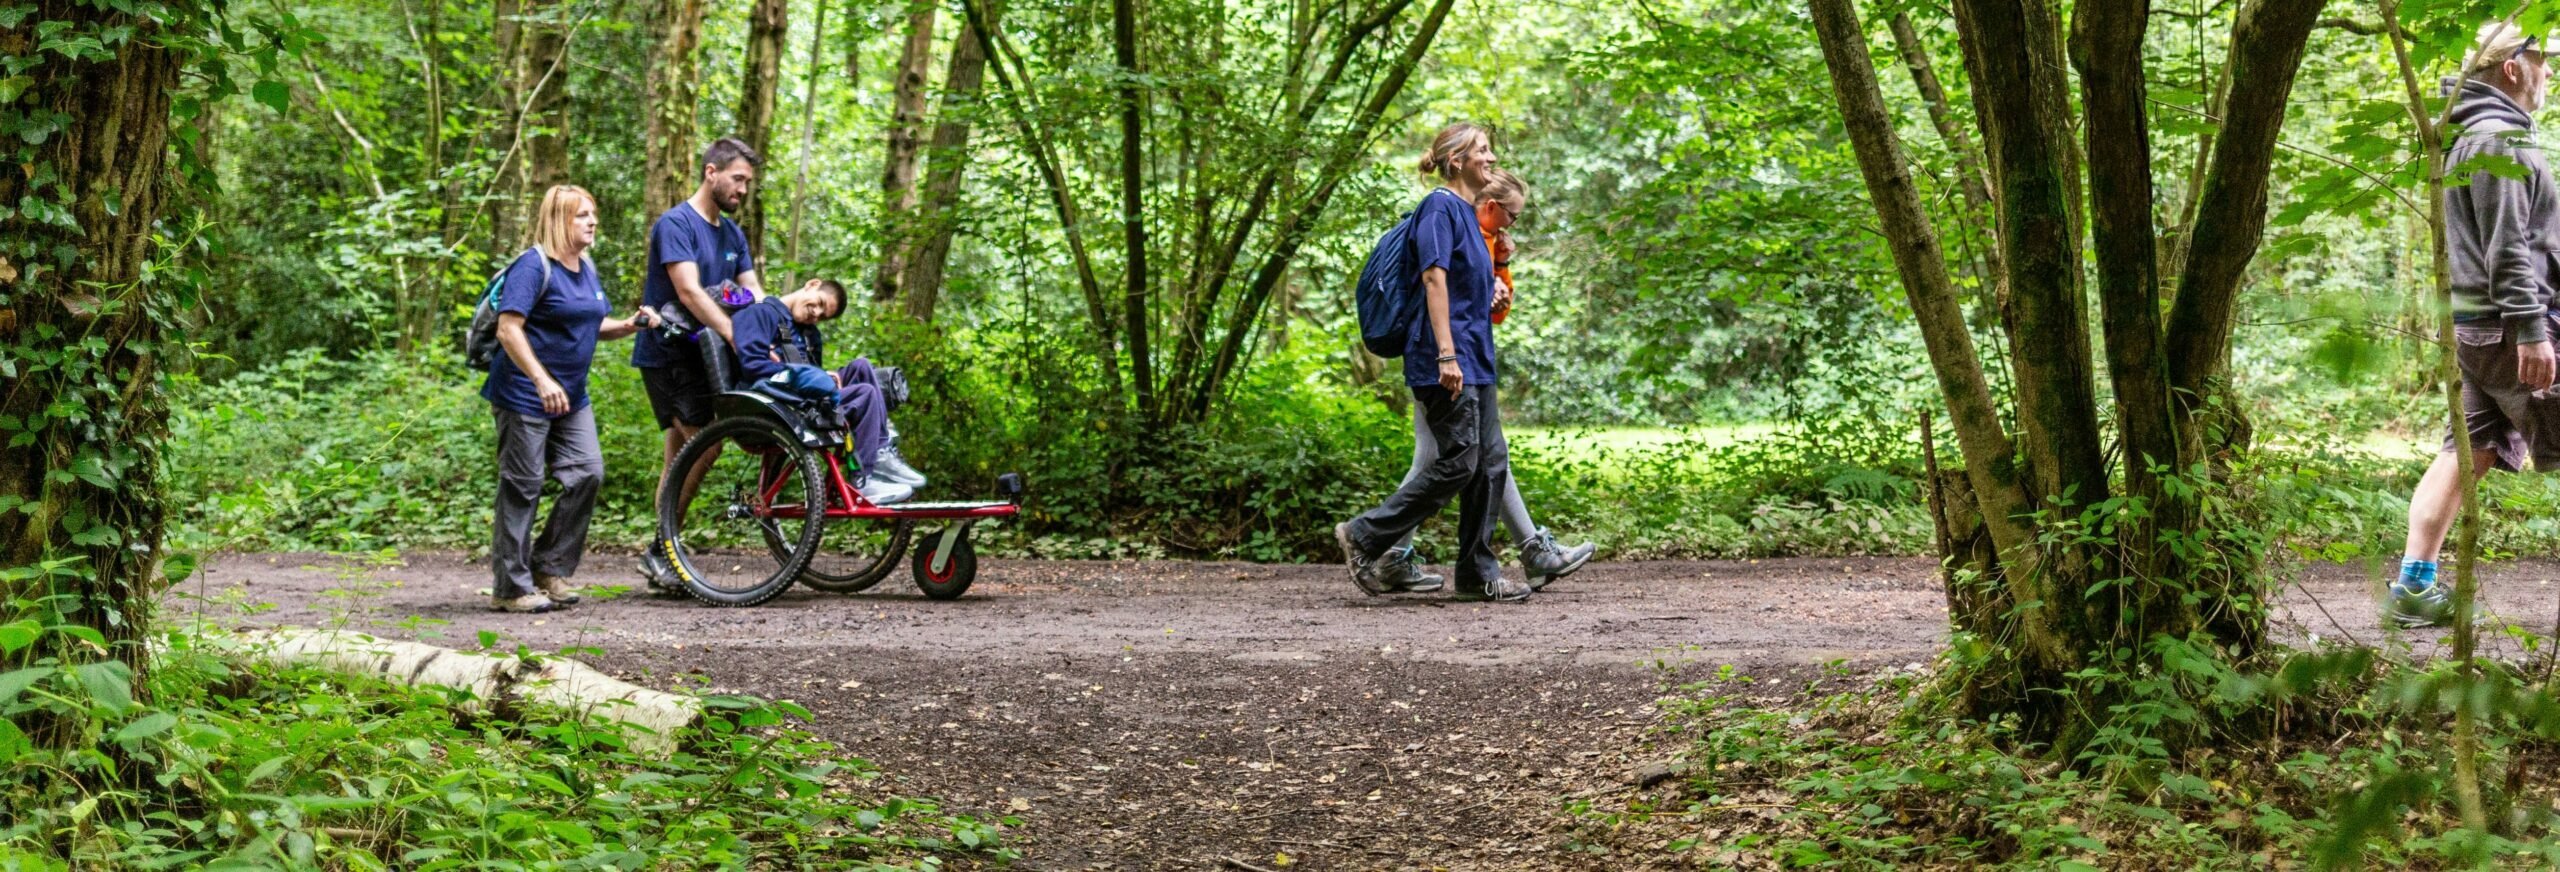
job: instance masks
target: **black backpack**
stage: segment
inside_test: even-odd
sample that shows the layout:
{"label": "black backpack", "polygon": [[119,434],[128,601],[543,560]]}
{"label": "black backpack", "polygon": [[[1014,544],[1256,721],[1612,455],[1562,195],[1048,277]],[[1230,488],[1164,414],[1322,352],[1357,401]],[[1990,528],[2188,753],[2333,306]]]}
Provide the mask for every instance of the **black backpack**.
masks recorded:
{"label": "black backpack", "polygon": [[[464,338],[464,349],[467,364],[473,369],[484,371],[491,369],[498,345],[495,332],[499,316],[498,306],[506,273],[514,261],[510,260],[493,274],[485,285]],[[551,276],[550,260],[537,245],[525,250],[541,257],[543,272],[540,293],[547,293]]]}

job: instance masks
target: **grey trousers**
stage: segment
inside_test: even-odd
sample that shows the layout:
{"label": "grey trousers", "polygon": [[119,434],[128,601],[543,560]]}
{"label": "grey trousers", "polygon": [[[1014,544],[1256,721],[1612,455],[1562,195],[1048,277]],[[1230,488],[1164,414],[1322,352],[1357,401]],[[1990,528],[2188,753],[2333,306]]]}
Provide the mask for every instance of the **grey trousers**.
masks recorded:
{"label": "grey trousers", "polygon": [[[1526,543],[1538,530],[1529,514],[1514,477],[1506,476],[1499,517],[1514,546]],[[1417,402],[1414,411],[1415,445],[1412,462],[1404,482],[1408,484],[1422,477],[1439,453],[1425,417],[1425,409]],[[1507,439],[1501,435],[1498,420],[1492,423],[1496,439],[1502,443],[1504,453],[1507,459]],[[1399,543],[1399,547],[1410,547],[1413,534],[1408,533]]]}
{"label": "grey trousers", "polygon": [[[566,578],[576,574],[601,483],[603,464],[591,405],[556,419],[519,414],[503,408],[495,408],[499,472],[491,555],[493,596],[514,599],[537,591],[532,574]],[[547,478],[559,480],[563,488],[537,537],[529,543],[537,502]]]}
{"label": "grey trousers", "polygon": [[1491,545],[1497,502],[1509,484],[1507,445],[1500,432],[1500,413],[1493,385],[1467,385],[1455,398],[1437,384],[1412,388],[1437,455],[1421,477],[1406,481],[1379,506],[1349,521],[1349,537],[1364,556],[1375,557],[1404,538],[1453,499],[1459,503],[1459,553],[1452,558],[1457,590],[1482,592],[1500,572],[1500,562]]}

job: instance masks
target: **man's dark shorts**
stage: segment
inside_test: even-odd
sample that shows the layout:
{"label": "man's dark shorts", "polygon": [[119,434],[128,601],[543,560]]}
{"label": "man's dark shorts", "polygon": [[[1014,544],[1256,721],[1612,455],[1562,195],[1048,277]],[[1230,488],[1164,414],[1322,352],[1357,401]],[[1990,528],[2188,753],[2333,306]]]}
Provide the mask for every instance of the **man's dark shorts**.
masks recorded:
{"label": "man's dark shorts", "polygon": [[650,405],[661,430],[669,429],[676,423],[698,428],[707,425],[712,420],[712,400],[716,392],[700,356],[688,347],[671,350],[666,367],[639,367]]}
{"label": "man's dark shorts", "polygon": [[[2528,458],[2536,471],[2560,471],[2560,387],[2540,395],[2518,381],[2516,347],[2506,340],[2504,324],[2494,320],[2456,323],[2457,355],[2467,429],[2475,449],[2495,452],[2495,468],[2507,471],[2523,471]],[[2448,432],[2443,451],[2454,450],[2452,434]]]}

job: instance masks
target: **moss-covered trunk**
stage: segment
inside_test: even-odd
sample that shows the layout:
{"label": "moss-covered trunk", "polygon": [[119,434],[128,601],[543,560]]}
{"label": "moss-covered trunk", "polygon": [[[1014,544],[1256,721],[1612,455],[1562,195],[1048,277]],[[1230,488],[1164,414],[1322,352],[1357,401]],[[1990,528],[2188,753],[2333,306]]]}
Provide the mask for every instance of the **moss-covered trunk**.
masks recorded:
{"label": "moss-covered trunk", "polygon": [[[94,629],[107,645],[102,650],[72,634],[53,633],[9,654],[0,671],[50,656],[74,661],[113,657],[139,668],[146,659],[142,639],[156,591],[165,513],[157,453],[167,413],[160,377],[163,318],[171,306],[145,269],[169,189],[170,113],[184,57],[164,44],[163,21],[68,0],[45,0],[15,26],[0,30],[0,54],[34,61],[24,95],[0,108],[10,158],[0,175],[0,269],[0,447],[0,575],[12,612],[52,613],[65,623]],[[37,50],[38,27],[63,40],[95,37],[102,49]]]}

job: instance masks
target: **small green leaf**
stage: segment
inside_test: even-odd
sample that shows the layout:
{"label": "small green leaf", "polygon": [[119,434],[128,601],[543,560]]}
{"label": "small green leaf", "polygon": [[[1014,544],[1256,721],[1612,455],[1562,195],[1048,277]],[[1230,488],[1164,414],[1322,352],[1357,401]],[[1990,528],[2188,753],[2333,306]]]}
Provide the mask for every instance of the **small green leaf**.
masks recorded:
{"label": "small green leaf", "polygon": [[0,654],[14,653],[30,644],[41,635],[42,626],[32,618],[5,625],[0,625]]}
{"label": "small green leaf", "polygon": [[252,89],[253,98],[280,113],[289,111],[290,89],[280,81],[269,79],[259,81]]}
{"label": "small green leaf", "polygon": [[14,701],[24,690],[43,678],[57,671],[57,667],[48,665],[29,667],[0,674],[0,705]]}
{"label": "small green leaf", "polygon": [[0,79],[0,106],[15,102],[35,81],[32,77],[20,75]]}
{"label": "small green leaf", "polygon": [[165,712],[156,712],[131,722],[117,731],[113,738],[117,741],[124,742],[147,738],[167,731],[177,725],[179,719],[176,715]]}
{"label": "small green leaf", "polygon": [[112,713],[122,713],[134,705],[131,683],[132,673],[127,665],[119,661],[104,661],[79,665],[73,669],[78,680],[96,705]]}
{"label": "small green leaf", "polygon": [[196,572],[200,559],[195,553],[177,552],[165,556],[161,568],[162,574],[167,583],[174,585],[184,581]]}

